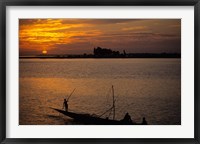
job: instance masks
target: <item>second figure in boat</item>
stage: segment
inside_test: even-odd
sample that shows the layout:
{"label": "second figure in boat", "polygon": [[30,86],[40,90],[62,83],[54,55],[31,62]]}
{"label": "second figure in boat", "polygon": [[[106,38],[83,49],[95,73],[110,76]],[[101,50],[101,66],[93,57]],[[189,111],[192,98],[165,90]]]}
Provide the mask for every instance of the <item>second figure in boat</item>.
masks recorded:
{"label": "second figure in boat", "polygon": [[126,113],[126,115],[125,115],[123,120],[121,121],[125,124],[132,124],[133,123],[130,115],[128,114],[130,113]]}

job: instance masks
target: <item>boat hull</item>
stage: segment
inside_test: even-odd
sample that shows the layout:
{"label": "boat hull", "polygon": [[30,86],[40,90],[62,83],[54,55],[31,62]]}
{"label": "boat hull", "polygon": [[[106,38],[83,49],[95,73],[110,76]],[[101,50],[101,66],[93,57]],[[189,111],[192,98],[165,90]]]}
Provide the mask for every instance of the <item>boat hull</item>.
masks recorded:
{"label": "boat hull", "polygon": [[120,120],[114,120],[102,118],[88,114],[81,114],[67,111],[59,110],[61,109],[52,108],[52,109],[69,117],[74,119],[75,121],[88,125],[86,124],[91,125],[140,125],[142,124],[133,123],[131,122],[132,123],[127,123],[122,120],[118,121]]}

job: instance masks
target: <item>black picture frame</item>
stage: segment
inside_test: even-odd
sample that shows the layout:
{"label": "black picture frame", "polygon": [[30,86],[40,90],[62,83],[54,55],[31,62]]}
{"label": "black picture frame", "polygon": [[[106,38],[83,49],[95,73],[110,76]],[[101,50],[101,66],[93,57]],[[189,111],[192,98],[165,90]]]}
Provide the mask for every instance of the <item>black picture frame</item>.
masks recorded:
{"label": "black picture frame", "polygon": [[[200,79],[199,75],[200,69],[200,35],[200,0],[108,0],[104,1],[100,0],[0,0],[0,45],[0,90],[0,142],[4,144],[4,143],[9,144],[38,143],[49,144],[58,143],[77,144],[81,143],[94,144],[92,143],[101,144],[99,143],[108,144],[114,143],[119,144],[157,144],[155,143],[164,144],[200,144],[200,106],[199,89],[198,89]],[[195,102],[194,109],[195,115],[194,119],[195,129],[194,134],[195,134],[194,138],[142,138],[144,139],[139,138],[117,139],[111,138],[107,139],[103,139],[99,138],[95,139],[86,138],[86,139],[81,138],[73,139],[75,138],[59,139],[52,139],[40,138],[32,139],[34,138],[29,139],[23,138],[18,139],[14,138],[6,138],[6,7],[9,6],[64,6],[69,6],[194,6],[195,10],[195,21],[194,25],[195,31],[195,40],[194,38],[195,44],[195,78],[194,84],[195,96],[194,95]]]}

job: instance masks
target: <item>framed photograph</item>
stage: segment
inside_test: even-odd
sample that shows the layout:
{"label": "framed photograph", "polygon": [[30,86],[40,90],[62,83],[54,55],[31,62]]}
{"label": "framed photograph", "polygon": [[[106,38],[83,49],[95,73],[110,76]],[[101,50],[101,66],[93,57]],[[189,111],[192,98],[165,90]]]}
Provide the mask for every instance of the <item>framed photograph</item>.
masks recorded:
{"label": "framed photograph", "polygon": [[19,0],[6,0],[0,2],[1,10],[1,57],[1,81],[0,134],[1,143],[106,143],[139,143],[200,144],[199,123],[199,92],[198,88],[199,78],[199,36],[200,32],[199,25],[199,1],[185,0],[164,1],[130,0],[121,1],[117,0],[100,1],[76,0],[60,0],[56,1],[50,0],[33,1]]}

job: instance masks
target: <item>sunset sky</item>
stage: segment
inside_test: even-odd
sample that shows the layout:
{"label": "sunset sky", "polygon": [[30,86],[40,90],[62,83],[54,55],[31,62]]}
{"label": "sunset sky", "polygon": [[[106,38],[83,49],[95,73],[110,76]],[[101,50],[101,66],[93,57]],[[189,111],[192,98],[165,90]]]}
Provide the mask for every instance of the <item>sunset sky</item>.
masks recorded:
{"label": "sunset sky", "polygon": [[115,50],[121,51],[122,53],[124,49],[127,53],[160,53],[164,52],[171,53],[181,53],[181,19],[19,19],[19,48],[20,56],[31,55],[36,55],[46,51],[49,54],[84,54],[82,53],[93,54],[93,48],[98,46]]}

